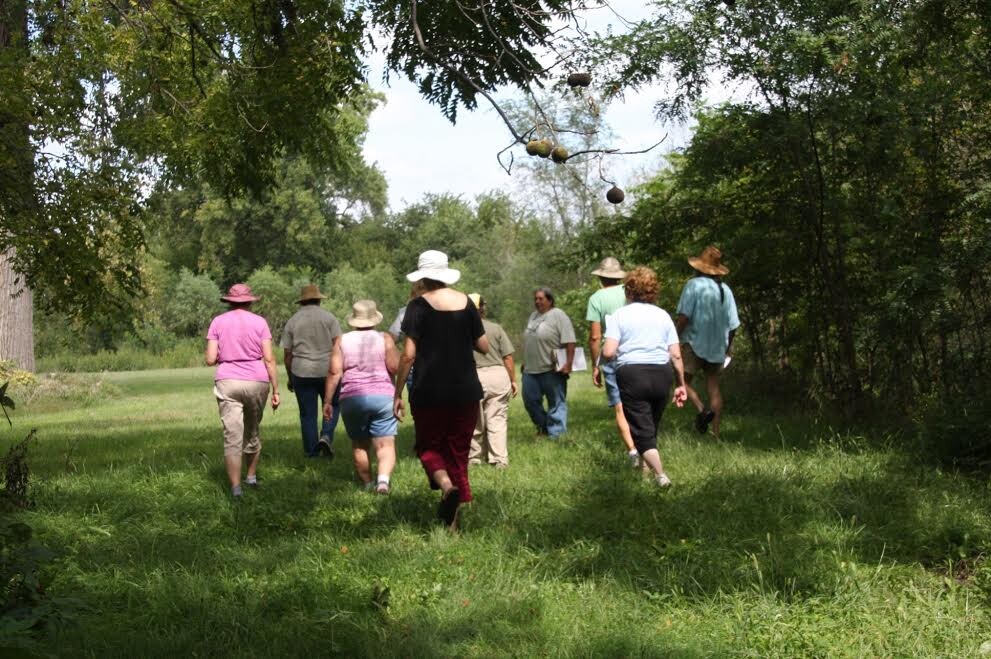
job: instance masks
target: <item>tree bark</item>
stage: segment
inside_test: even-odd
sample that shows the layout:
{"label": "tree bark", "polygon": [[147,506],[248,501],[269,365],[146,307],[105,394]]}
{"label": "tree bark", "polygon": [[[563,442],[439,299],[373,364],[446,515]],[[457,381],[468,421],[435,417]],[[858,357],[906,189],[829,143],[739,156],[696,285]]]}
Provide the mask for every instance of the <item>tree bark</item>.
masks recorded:
{"label": "tree bark", "polygon": [[[33,345],[33,297],[25,278],[14,271],[12,262],[15,252],[10,243],[16,243],[18,219],[32,210],[34,197],[34,173],[33,152],[30,145],[30,131],[26,116],[0,106],[0,156],[6,167],[0,185],[0,218],[13,235],[4,232],[0,249],[0,360],[11,360],[20,368],[33,371],[35,367]],[[6,62],[22,68],[29,57],[28,40],[27,5],[25,0],[0,0],[0,50]]]}
{"label": "tree bark", "polygon": [[24,282],[24,277],[18,275],[12,267],[11,260],[14,251],[11,249],[0,255],[0,360],[12,360],[19,368],[33,372],[35,368],[33,344],[33,295]]}

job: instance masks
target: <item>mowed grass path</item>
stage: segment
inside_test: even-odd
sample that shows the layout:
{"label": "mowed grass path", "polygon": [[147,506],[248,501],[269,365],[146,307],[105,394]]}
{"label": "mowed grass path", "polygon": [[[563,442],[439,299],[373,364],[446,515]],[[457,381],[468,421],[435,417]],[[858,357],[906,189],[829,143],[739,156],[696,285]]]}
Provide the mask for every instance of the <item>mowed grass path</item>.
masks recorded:
{"label": "mowed grass path", "polygon": [[808,418],[765,413],[733,392],[722,444],[691,433],[691,412],[668,408],[661,449],[675,486],[661,492],[628,468],[601,393],[580,373],[570,381],[570,434],[558,443],[535,439],[518,398],[511,409],[510,470],[472,468],[476,500],[463,515],[463,532],[455,537],[435,526],[436,493],[430,492],[412,450],[412,423],[402,424],[393,494],[387,498],[359,491],[353,479],[344,427],[338,428],[336,461],[302,459],[294,398],[263,421],[262,487],[237,504],[230,501],[222,468],[221,429],[211,391],[212,369],[104,374],[119,390],[82,408],[55,402],[16,410],[13,430],[0,430],[0,449],[37,427],[38,440],[29,451],[36,507],[23,516],[58,555],[52,594],[78,598],[86,605],[50,648],[59,656],[331,656],[850,656],[974,656],[991,634],[981,579],[981,555],[991,544],[991,495],[986,484],[934,471],[891,441],[842,435]]}

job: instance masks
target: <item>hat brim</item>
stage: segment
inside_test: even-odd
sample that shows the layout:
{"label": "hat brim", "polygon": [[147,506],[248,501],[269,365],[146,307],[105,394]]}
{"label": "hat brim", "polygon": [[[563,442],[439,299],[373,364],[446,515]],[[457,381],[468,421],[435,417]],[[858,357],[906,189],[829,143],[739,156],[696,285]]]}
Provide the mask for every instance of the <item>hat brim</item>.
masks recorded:
{"label": "hat brim", "polygon": [[717,267],[714,267],[706,263],[700,257],[688,257],[688,263],[695,269],[705,274],[722,276],[729,273],[729,269],[721,265]]}
{"label": "hat brim", "polygon": [[444,268],[436,269],[420,269],[411,273],[406,276],[410,282],[415,282],[424,279],[436,280],[449,285],[457,282],[460,278],[461,273],[458,269]]}
{"label": "hat brim", "polygon": [[322,294],[319,294],[315,296],[300,297],[296,302],[301,303],[308,301],[315,300],[320,300],[325,299],[328,297]]}
{"label": "hat brim", "polygon": [[614,279],[624,279],[627,273],[621,270],[605,270],[600,268],[591,272],[592,275],[602,277]]}
{"label": "hat brim", "polygon": [[258,301],[261,298],[254,296],[221,296],[221,301],[233,303],[241,303]]}
{"label": "hat brim", "polygon": [[383,321],[383,314],[377,310],[375,314],[372,318],[364,318],[360,319],[356,318],[352,315],[349,315],[346,319],[347,324],[352,327],[358,329],[362,329],[374,327]]}

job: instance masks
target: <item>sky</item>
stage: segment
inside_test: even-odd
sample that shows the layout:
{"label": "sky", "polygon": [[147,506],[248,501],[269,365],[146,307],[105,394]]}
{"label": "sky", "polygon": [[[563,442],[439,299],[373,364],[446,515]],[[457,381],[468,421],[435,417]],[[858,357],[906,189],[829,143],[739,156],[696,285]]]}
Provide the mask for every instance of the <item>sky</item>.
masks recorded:
{"label": "sky", "polygon": [[[480,97],[478,109],[472,112],[461,110],[454,125],[444,118],[439,109],[423,99],[414,85],[395,73],[387,86],[381,79],[382,57],[378,56],[368,61],[373,87],[386,95],[386,103],[371,114],[364,152],[367,161],[378,165],[388,180],[390,208],[395,212],[421,200],[426,193],[451,193],[469,200],[486,191],[501,189],[511,190],[520,183],[520,177],[507,175],[495,156],[513,141],[511,133],[486,100]],[[654,87],[632,94],[610,106],[604,116],[617,138],[613,145],[625,150],[641,150],[657,142],[667,134],[667,138],[661,146],[644,155],[609,156],[605,164],[607,176],[623,187],[643,177],[643,173],[655,171],[663,165],[663,154],[684,145],[691,135],[688,126],[662,125],[656,121],[653,106],[661,97],[661,89]],[[634,20],[643,16],[646,11],[644,0],[615,0],[611,5],[625,19]],[[623,28],[617,18],[606,10],[600,10],[591,16],[590,27],[602,31],[611,23],[617,32]],[[505,100],[514,97],[513,90],[500,90],[495,98]],[[521,146],[516,149],[516,158],[527,157]]]}

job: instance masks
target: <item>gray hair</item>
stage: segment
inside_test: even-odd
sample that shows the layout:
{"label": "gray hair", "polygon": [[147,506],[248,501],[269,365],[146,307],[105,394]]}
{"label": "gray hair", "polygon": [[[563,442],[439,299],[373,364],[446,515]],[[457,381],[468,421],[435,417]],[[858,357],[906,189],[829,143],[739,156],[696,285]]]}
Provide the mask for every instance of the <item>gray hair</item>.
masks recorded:
{"label": "gray hair", "polygon": [[555,298],[552,290],[548,287],[544,286],[540,286],[535,289],[534,294],[538,292],[542,293],[548,300],[553,307],[555,303]]}

